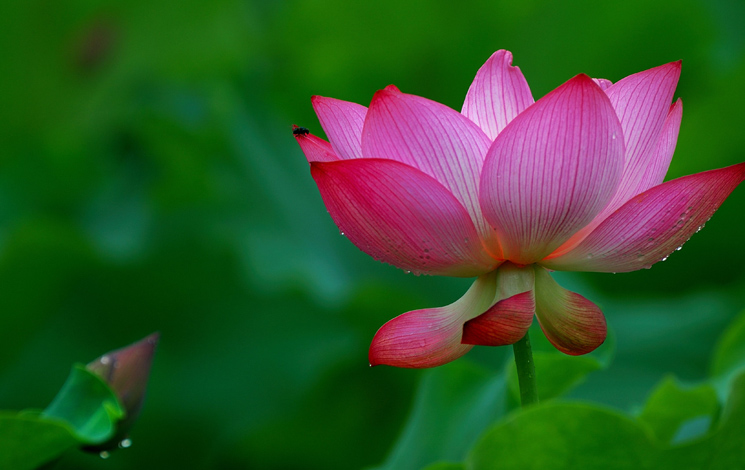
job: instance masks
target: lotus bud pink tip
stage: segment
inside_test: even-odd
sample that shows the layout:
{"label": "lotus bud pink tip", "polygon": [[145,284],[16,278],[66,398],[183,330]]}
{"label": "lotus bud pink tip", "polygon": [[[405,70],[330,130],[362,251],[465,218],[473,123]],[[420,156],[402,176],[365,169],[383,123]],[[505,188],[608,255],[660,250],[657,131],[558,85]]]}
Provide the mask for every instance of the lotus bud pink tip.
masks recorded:
{"label": "lotus bud pink tip", "polygon": [[152,362],[156,347],[160,337],[160,333],[156,332],[129,346],[109,352],[89,363],[86,367],[92,372],[100,376],[111,388],[120,400],[126,411],[125,419],[119,425],[117,436],[119,440],[124,437],[136,419],[142,407],[144,400]]}

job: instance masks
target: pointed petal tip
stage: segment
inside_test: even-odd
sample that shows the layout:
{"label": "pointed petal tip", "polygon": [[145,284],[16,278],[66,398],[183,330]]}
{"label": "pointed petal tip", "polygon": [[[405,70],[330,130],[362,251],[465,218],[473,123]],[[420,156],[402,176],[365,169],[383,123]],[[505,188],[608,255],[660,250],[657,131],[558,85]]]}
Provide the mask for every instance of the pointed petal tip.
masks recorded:
{"label": "pointed petal tip", "polygon": [[395,85],[391,84],[384,88],[376,91],[373,96],[371,103],[376,101],[378,99],[395,96],[402,93]]}
{"label": "pointed petal tip", "polygon": [[591,84],[598,86],[592,78],[588,75],[584,73],[580,73],[571,78],[567,83],[575,83],[585,85],[585,86]]}

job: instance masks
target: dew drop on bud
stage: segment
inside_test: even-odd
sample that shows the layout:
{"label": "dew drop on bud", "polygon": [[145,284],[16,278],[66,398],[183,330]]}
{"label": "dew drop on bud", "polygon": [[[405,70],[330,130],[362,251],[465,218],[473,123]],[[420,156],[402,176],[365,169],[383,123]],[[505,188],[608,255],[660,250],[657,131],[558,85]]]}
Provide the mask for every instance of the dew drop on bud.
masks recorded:
{"label": "dew drop on bud", "polygon": [[124,439],[118,443],[118,447],[123,449],[131,447],[132,443],[131,439],[127,438]]}
{"label": "dew drop on bud", "polygon": [[111,454],[107,451],[101,451],[99,454],[100,458],[103,459],[108,459],[110,455]]}

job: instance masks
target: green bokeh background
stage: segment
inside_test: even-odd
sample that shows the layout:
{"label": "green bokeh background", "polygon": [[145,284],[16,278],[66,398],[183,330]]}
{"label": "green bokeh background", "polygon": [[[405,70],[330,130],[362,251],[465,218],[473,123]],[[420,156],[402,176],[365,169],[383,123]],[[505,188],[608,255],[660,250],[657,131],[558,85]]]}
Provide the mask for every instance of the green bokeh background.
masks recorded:
{"label": "green bokeh background", "polygon": [[[364,468],[385,462],[415,401],[415,389],[427,372],[367,367],[366,352],[376,328],[405,310],[448,304],[464,293],[469,280],[411,276],[370,259],[342,237],[327,214],[290,130],[295,123],[323,136],[309,99],[315,93],[367,104],[375,91],[389,84],[459,109],[476,70],[498,48],[510,49],[537,99],[579,72],[616,81],[628,74],[683,58],[683,72],[676,94],[684,99],[683,123],[669,178],[745,161],[745,4],[738,0],[699,0],[602,2],[504,1],[292,1],[32,0],[0,3],[0,409],[42,408],[52,400],[74,362],[85,362],[157,330],[162,334],[145,407],[132,434],[133,446],[106,459],[73,451],[65,455],[55,469],[149,468],[315,470]],[[557,274],[557,280],[600,304],[615,337],[615,357],[609,368],[595,373],[571,395],[632,411],[645,401],[653,385],[669,372],[690,383],[705,377],[715,341],[737,312],[745,308],[744,189],[736,190],[705,228],[667,261],[636,274]],[[462,358],[500,373],[510,350],[481,348]]]}

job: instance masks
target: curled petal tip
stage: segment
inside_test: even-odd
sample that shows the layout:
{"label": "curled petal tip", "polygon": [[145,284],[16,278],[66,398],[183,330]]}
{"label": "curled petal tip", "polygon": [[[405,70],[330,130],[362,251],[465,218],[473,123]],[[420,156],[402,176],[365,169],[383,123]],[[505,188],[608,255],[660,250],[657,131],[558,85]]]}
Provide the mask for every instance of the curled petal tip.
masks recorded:
{"label": "curled petal tip", "polygon": [[593,351],[604,342],[607,334],[607,327],[605,318],[599,307],[587,299],[580,295],[562,288],[556,283],[545,269],[536,266],[536,314],[541,328],[546,336],[553,345],[562,352],[569,355],[583,355]]}
{"label": "curled petal tip", "polygon": [[489,346],[500,346],[512,344],[520,340],[530,328],[535,310],[535,302],[533,292],[527,291],[502,300],[485,312],[477,317],[466,322],[463,328],[462,344]]}

